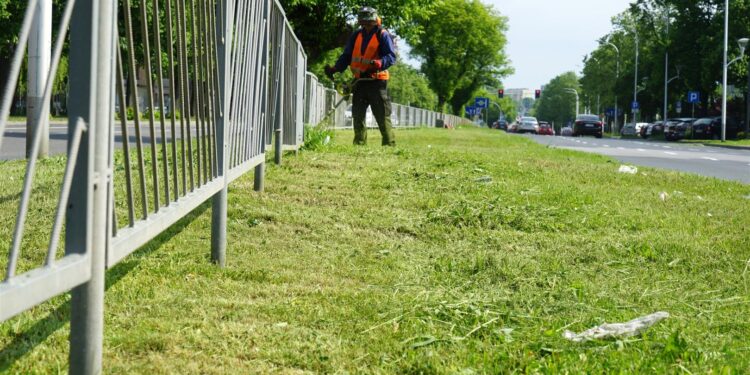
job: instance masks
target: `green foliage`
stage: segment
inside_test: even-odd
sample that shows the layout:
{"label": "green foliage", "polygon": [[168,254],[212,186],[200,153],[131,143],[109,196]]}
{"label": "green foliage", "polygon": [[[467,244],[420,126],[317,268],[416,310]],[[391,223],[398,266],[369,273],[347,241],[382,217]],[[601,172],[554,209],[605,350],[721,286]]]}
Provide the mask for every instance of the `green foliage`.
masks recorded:
{"label": "green foliage", "polygon": [[433,110],[437,108],[437,96],[430,88],[426,77],[415,69],[404,63],[398,63],[389,69],[391,77],[388,84],[388,90],[394,103],[398,103],[408,105],[415,107]]}
{"label": "green foliage", "polygon": [[459,113],[463,105],[483,86],[497,86],[500,79],[512,72],[505,52],[507,21],[491,7],[474,0],[444,0],[436,7],[435,12],[416,15],[414,22],[423,26],[425,32],[407,39],[412,47],[412,54],[422,60],[422,69],[438,97],[438,107],[442,109],[444,104],[449,104],[454,113]]}
{"label": "green foliage", "polygon": [[485,88],[481,88],[475,93],[475,97],[471,97],[466,103],[465,101],[464,106],[474,105],[476,97],[484,97],[489,98],[490,102],[488,110],[488,120],[490,125],[499,118],[501,114],[509,121],[513,121],[516,117],[518,113],[516,105],[510,97],[505,97],[501,99],[497,97],[497,90],[490,91]]}
{"label": "green foliage", "polygon": [[376,8],[383,21],[383,26],[402,37],[419,34],[422,29],[422,25],[413,22],[416,15],[431,13],[438,0],[373,0],[365,3],[360,0],[342,0],[338,1],[322,0],[280,0],[281,3],[292,26],[303,45],[309,60],[314,64],[321,62],[326,56],[327,52],[342,46],[357,27],[354,17],[358,7],[365,5],[371,6]]}
{"label": "green foliage", "polygon": [[559,130],[567,122],[575,119],[575,94],[567,90],[579,90],[578,78],[574,72],[567,72],[552,79],[545,87],[543,95],[535,102],[534,112],[537,118],[551,123],[554,122],[555,128]]}
{"label": "green foliage", "polygon": [[[502,374],[506,373],[583,374],[745,373],[750,366],[747,338],[750,334],[747,262],[750,257],[747,232],[750,221],[750,186],[648,167],[631,176],[617,173],[618,164],[605,157],[542,146],[523,138],[488,129],[417,129],[398,132],[398,148],[383,148],[374,129],[368,146],[351,146],[352,131],[341,131],[328,147],[287,157],[280,166],[267,162],[265,193],[254,193],[252,172],[240,177],[229,185],[226,268],[209,263],[211,215],[210,203],[202,205],[166,232],[107,271],[104,368],[116,374],[201,373]],[[64,295],[0,324],[0,370],[11,374],[56,373],[68,366],[69,297]],[[20,265],[28,266],[32,257],[43,263],[47,241],[65,158],[40,160]],[[667,311],[672,315],[638,337],[582,343],[566,341],[561,334],[566,329],[579,332],[606,322],[622,322],[656,311]],[[6,183],[0,184],[0,214],[5,222],[13,223],[23,181],[24,161],[0,161]],[[119,228],[127,227],[123,169],[114,168],[115,204]],[[0,240],[7,244],[14,226],[0,226]],[[8,247],[0,248],[0,267],[4,270]],[[116,167],[123,167],[122,150],[115,152]],[[663,190],[671,194],[665,202],[658,197]]]}
{"label": "green foliage", "polygon": [[[688,91],[701,91],[702,103],[696,106],[696,116],[718,115],[722,74],[724,19],[723,1],[709,0],[640,0],[612,20],[614,30],[599,39],[599,46],[585,58],[582,79],[582,97],[595,98],[599,94],[604,105],[613,107],[616,94],[619,108],[628,108],[633,97],[635,62],[635,41],[637,33],[639,57],[637,87],[642,119],[649,120],[663,116],[663,102],[665,75],[665,52],[669,53],[668,79],[676,77],[679,69],[679,77],[669,83],[668,117],[676,117],[675,104],[678,100],[687,108],[686,97]],[[737,38],[750,36],[750,1],[730,1],[729,60],[739,55],[739,49],[736,42]],[[728,81],[742,92],[747,92],[748,57],[730,66]],[[743,99],[729,100],[728,114],[739,116],[743,111]],[[617,51],[608,42],[612,43],[620,50],[620,76],[616,78]],[[669,7],[670,20],[667,33],[667,7]]]}
{"label": "green foliage", "polygon": [[324,126],[312,126],[305,123],[304,130],[304,143],[301,149],[311,151],[320,150],[331,142],[336,134],[332,130],[327,128]]}

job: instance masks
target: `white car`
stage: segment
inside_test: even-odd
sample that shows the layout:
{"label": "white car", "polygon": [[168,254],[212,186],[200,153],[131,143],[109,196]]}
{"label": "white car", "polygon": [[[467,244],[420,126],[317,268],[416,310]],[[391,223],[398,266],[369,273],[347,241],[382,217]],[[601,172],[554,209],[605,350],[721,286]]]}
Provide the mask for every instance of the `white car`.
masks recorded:
{"label": "white car", "polygon": [[620,131],[621,136],[634,136],[639,133],[636,130],[636,125],[632,123],[629,123],[624,125]]}
{"label": "white car", "polygon": [[526,133],[528,132],[536,134],[538,131],[539,127],[537,119],[534,117],[522,117],[520,123],[519,121],[518,133]]}

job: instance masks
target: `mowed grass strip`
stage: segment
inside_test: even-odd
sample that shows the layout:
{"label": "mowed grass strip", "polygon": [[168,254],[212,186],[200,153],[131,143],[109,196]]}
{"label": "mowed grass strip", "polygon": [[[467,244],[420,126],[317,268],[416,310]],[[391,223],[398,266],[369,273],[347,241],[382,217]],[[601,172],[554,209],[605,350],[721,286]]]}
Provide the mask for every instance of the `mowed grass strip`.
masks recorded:
{"label": "mowed grass strip", "polygon": [[[635,175],[617,173],[619,164],[605,157],[543,147],[521,137],[484,129],[397,131],[397,148],[381,148],[377,132],[370,132],[370,146],[351,147],[352,132],[338,132],[329,146],[285,157],[282,167],[268,164],[265,193],[252,192],[252,174],[230,185],[227,268],[220,269],[210,264],[210,203],[107,272],[104,371],[112,373],[388,373],[408,374],[544,372],[597,373],[750,372],[750,271],[750,186],[687,174],[643,168]],[[0,370],[12,373],[51,373],[67,368],[69,316],[68,297],[63,296],[0,325]],[[562,339],[563,330],[581,331],[601,323],[625,321],[658,311],[667,311],[672,316],[636,338],[577,343]]]}

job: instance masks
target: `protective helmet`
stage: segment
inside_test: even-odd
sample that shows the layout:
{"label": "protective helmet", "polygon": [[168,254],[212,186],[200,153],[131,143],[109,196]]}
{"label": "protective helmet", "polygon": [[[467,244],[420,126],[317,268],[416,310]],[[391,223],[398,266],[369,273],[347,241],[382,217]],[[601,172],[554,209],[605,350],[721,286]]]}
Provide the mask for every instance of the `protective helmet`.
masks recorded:
{"label": "protective helmet", "polygon": [[361,21],[377,21],[378,16],[377,13],[376,9],[372,8],[373,7],[364,6],[358,10],[358,20]]}

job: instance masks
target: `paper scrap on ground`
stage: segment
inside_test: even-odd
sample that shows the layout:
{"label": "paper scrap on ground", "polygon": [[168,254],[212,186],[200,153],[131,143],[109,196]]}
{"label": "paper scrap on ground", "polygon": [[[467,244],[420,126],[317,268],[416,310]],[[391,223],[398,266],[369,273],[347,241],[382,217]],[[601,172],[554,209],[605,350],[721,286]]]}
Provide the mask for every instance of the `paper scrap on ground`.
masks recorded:
{"label": "paper scrap on ground", "polygon": [[624,165],[621,165],[619,168],[618,172],[620,173],[637,174],[638,170],[637,167]]}
{"label": "paper scrap on ground", "polygon": [[563,333],[563,337],[574,342],[581,342],[599,339],[636,336],[656,323],[670,316],[667,312],[657,312],[652,314],[637,318],[624,323],[606,323],[592,328],[578,334],[567,330]]}
{"label": "paper scrap on ground", "polygon": [[661,192],[659,195],[659,196],[662,201],[666,201],[669,197],[669,194],[665,192]]}

